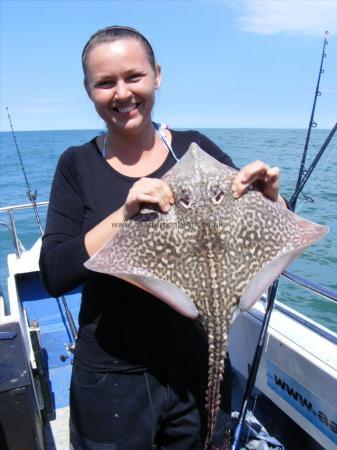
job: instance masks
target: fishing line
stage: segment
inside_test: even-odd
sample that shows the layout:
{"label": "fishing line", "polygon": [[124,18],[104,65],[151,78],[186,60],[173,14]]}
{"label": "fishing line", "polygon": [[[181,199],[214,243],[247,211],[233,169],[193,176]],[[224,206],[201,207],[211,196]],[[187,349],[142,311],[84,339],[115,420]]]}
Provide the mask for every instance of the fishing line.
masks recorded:
{"label": "fishing line", "polygon": [[[332,148],[332,150],[330,154],[329,152],[323,166],[319,169],[317,171],[317,179],[320,179],[325,176],[326,171],[327,173],[327,168],[331,161],[333,156],[336,155],[337,151],[337,141],[336,143]],[[302,192],[299,197],[301,201],[296,209],[297,212],[301,211],[303,207],[308,203],[307,198],[311,199],[308,201],[314,202],[314,200],[306,194]],[[317,191],[319,187],[317,185],[317,180],[316,183],[312,185],[312,190]],[[329,175],[333,176],[335,175],[331,173]]]}
{"label": "fishing line", "polygon": [[[302,191],[305,185],[309,179],[312,173],[322,156],[324,152],[328,146],[335,133],[337,129],[337,121],[336,123],[330,132],[319,151],[317,153],[309,168],[305,172],[301,180],[299,185],[296,189],[289,202],[289,203],[293,210],[295,210],[297,200],[299,195]],[[303,170],[302,173],[303,174]]]}
{"label": "fishing line", "polygon": [[[328,153],[325,161],[324,164],[318,171],[319,174],[324,174],[322,173],[326,171],[328,165],[332,159],[333,156],[337,149],[337,139],[336,141],[332,147],[331,153]],[[337,154],[335,155],[336,157],[337,155]]]}

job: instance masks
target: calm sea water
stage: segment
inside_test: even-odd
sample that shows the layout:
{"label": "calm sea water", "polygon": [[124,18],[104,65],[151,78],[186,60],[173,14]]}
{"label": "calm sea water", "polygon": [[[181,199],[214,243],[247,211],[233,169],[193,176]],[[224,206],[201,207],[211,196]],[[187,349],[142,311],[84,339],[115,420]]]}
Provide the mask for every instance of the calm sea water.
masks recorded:
{"label": "calm sea water", "polygon": [[[307,185],[304,193],[312,198],[312,202],[298,201],[297,212],[306,218],[330,226],[330,234],[308,250],[290,266],[290,270],[322,285],[337,291],[337,192],[335,179],[337,172],[337,137],[335,136]],[[229,154],[239,167],[256,159],[262,160],[271,165],[280,166],[282,174],[282,194],[289,198],[293,192],[306,133],[304,130],[250,129],[200,129]],[[50,131],[16,132],[17,139],[31,187],[38,190],[38,201],[48,200],[52,178],[58,158],[67,147],[84,143],[99,134],[100,130],[76,130],[74,131]],[[12,136],[6,132],[0,134],[1,141],[0,148],[1,171],[0,178],[0,207],[10,205],[27,203],[26,188]],[[337,305],[311,294],[282,279],[279,294],[279,299],[337,332]],[[15,214],[19,237],[26,248],[31,247],[38,235],[38,229],[34,221],[32,213],[24,212]],[[0,251],[0,282],[5,289],[7,273],[6,254],[13,251],[11,238],[5,227],[1,226],[0,231],[1,246]],[[328,130],[313,130],[308,157],[309,163],[328,135]],[[45,221],[45,208],[41,208],[41,219]],[[1,214],[0,221],[8,223],[7,217]]]}

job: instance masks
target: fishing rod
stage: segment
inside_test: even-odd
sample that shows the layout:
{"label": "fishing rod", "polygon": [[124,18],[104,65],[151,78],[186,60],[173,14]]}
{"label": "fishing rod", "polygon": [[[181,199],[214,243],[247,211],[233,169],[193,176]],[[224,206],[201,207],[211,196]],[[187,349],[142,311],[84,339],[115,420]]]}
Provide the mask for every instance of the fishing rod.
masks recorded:
{"label": "fishing rod", "polygon": [[322,156],[324,152],[334,135],[337,129],[337,121],[336,123],[330,132],[317,154],[310,166],[305,172],[300,182],[296,188],[294,193],[289,201],[289,204],[292,210],[295,210],[297,200],[299,195],[303,189],[311,174]]}
{"label": "fishing rod", "polygon": [[245,393],[242,402],[234,435],[232,444],[229,450],[238,450],[240,445],[240,439],[245,421],[245,419],[252,393],[255,383],[267,335],[267,332],[277,292],[279,282],[279,278],[274,281],[274,282],[268,291],[266,310],[258,341],[253,360],[249,375],[247,380]]}
{"label": "fishing rod", "polygon": [[[277,292],[279,281],[279,277],[269,289],[268,294],[265,316],[262,324],[259,338],[253,360],[251,369],[248,378],[245,393],[242,402],[239,415],[238,420],[230,450],[238,450],[240,443],[240,439],[242,432],[248,407],[250,401],[261,359],[263,350],[267,336],[267,332]],[[298,197],[332,138],[337,128],[337,122],[329,134],[308,170],[305,169],[305,162],[311,133],[311,129],[318,125],[314,121],[314,115],[317,97],[321,95],[319,89],[321,74],[324,73],[323,66],[323,61],[326,56],[325,48],[328,43],[326,37],[329,31],[326,31],[324,40],[319,73],[315,94],[313,106],[310,119],[300,168],[296,185],[295,191],[289,202],[290,208],[294,211]]]}
{"label": "fishing rod", "polygon": [[[8,107],[6,107],[8,117],[10,125],[13,138],[19,159],[21,167],[24,177],[27,189],[26,193],[34,211],[35,218],[38,225],[40,232],[42,238],[44,233],[44,232],[39,215],[36,202],[37,194],[36,190],[33,192],[30,186],[21,155],[17,141]],[[77,329],[73,318],[70,310],[67,304],[67,302],[64,296],[61,296],[61,298],[67,319],[72,336],[73,342],[67,347],[72,353],[75,348],[75,342],[77,338]]]}
{"label": "fishing rod", "polygon": [[297,195],[293,195],[290,203],[292,210],[295,210],[298,196],[301,191],[299,189],[304,177],[306,173],[305,165],[307,154],[311,133],[312,128],[316,128],[317,124],[314,120],[315,109],[318,96],[321,96],[321,93],[319,89],[320,84],[321,76],[324,72],[323,65],[324,59],[326,56],[325,49],[328,44],[327,36],[330,32],[326,31],[325,34],[323,46],[319,71],[315,92],[313,104],[306,137],[303,153],[297,180],[296,185],[295,192]]}
{"label": "fishing rod", "polygon": [[39,216],[36,203],[37,193],[36,189],[34,192],[31,189],[26,173],[22,158],[19,149],[11,119],[11,118],[8,107],[6,107],[8,117],[10,125],[13,138],[19,159],[22,171],[24,176],[27,189],[26,193],[28,198],[32,205],[35,216],[36,221],[38,225],[41,235],[42,237],[43,233],[43,230],[41,222]]}

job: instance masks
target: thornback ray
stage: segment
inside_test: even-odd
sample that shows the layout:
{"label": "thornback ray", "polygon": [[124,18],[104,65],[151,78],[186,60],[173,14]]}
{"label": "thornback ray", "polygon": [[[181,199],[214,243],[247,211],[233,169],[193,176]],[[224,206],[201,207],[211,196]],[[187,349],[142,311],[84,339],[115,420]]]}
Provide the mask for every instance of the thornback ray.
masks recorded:
{"label": "thornback ray", "polygon": [[197,144],[193,143],[180,161],[162,177],[170,186],[175,202],[168,213],[145,208],[136,216],[122,225],[110,241],[84,264],[88,269],[121,278],[151,293],[185,316],[200,321],[208,337],[209,359],[208,385],[206,395],[206,408],[208,415],[207,437],[205,443],[206,449],[211,441],[220,404],[220,384],[224,370],[229,328],[236,311],[249,309],[272,283],[299,254],[327,233],[327,227],[305,220],[278,204],[267,199],[259,192],[252,190],[238,199],[234,198],[231,187],[237,171],[222,164],[202,150]]}

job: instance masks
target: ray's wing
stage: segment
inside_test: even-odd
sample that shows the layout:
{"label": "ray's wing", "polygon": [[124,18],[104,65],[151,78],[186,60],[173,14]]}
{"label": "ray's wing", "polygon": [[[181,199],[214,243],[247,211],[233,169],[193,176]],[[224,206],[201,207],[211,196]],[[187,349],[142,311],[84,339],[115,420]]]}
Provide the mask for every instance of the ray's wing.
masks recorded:
{"label": "ray's wing", "polygon": [[323,237],[328,231],[328,227],[317,224],[304,219],[280,205],[265,198],[260,192],[250,191],[238,200],[233,200],[231,194],[227,204],[231,204],[226,213],[229,217],[230,227],[227,226],[225,249],[223,256],[224,264],[231,268],[230,285],[232,289],[232,295],[240,297],[240,309],[245,310],[250,308],[292,261],[296,258],[307,248]]}
{"label": "ray's wing", "polygon": [[127,221],[107,244],[84,264],[90,270],[109,274],[125,280],[149,292],[165,302],[180,313],[191,318],[198,317],[198,311],[190,297],[194,287],[191,277],[188,276],[187,263],[192,271],[197,259],[197,251],[186,236],[190,233],[187,228],[183,229],[177,220],[175,211],[173,207],[169,213],[163,214],[149,210],[144,210],[132,220]]}

